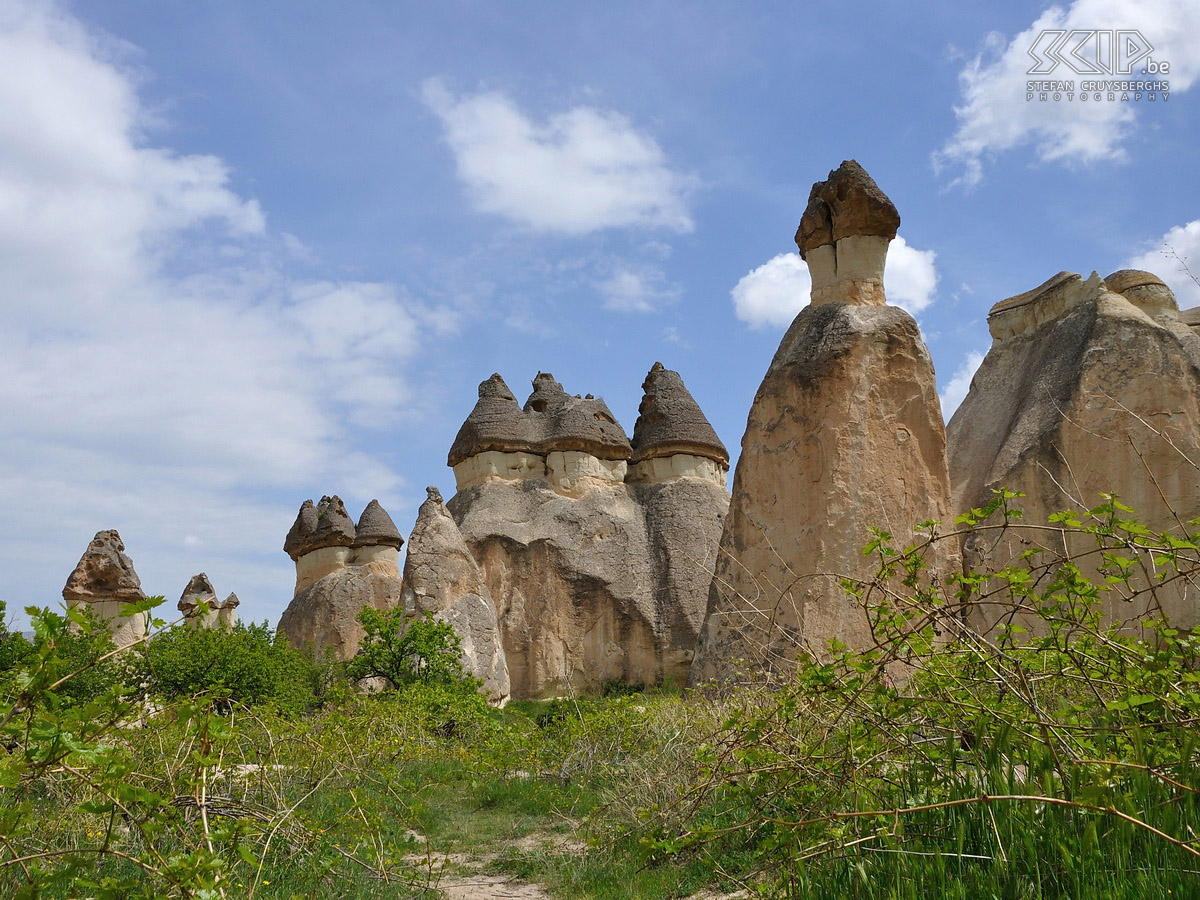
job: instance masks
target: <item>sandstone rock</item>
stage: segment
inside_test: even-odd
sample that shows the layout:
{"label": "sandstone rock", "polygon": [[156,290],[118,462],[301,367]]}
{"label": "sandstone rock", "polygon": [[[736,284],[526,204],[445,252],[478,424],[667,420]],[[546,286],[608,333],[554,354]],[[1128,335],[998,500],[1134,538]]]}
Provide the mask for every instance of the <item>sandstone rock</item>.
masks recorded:
{"label": "sandstone rock", "polygon": [[116,646],[126,646],[142,638],[146,628],[146,615],[142,613],[127,617],[120,616],[121,605],[146,600],[139,578],[116,530],[98,531],[68,579],[62,593],[68,608],[86,604],[103,620],[108,622]]}
{"label": "sandstone rock", "polygon": [[192,577],[176,605],[188,626],[195,627],[220,627],[230,631],[236,622],[236,610],[241,602],[235,593],[231,593],[224,601],[218,600],[213,585],[205,572]]}
{"label": "sandstone rock", "polygon": [[356,526],[354,542],[354,547],[385,546],[399,549],[405,542],[393,521],[377,500],[372,499],[364,510]]}
{"label": "sandstone rock", "polygon": [[391,519],[376,500],[369,503],[359,520],[364,529],[361,539],[340,498],[324,496],[314,509],[312,501],[305,501],[285,542],[285,549],[296,562],[297,579],[293,598],[280,620],[277,631],[298,648],[310,647],[317,652],[331,651],[338,660],[353,658],[365,633],[356,616],[366,606],[386,611],[400,603],[399,547],[404,542]]}
{"label": "sandstone rock", "polygon": [[227,630],[232,630],[236,621],[236,611],[240,604],[240,600],[236,594],[232,592],[223,600],[217,603],[215,607],[217,614],[217,625]]}
{"label": "sandstone rock", "polygon": [[887,247],[896,234],[900,220],[894,205],[856,161],[843,161],[837,170],[831,171],[826,182],[815,183],[795,237],[801,257],[808,263],[812,284],[811,305],[833,302],[879,305],[885,304],[883,278]]}
{"label": "sandstone rock", "polygon": [[[915,525],[928,519],[951,522],[944,430],[931,361],[912,316],[899,308],[832,301],[802,309],[785,335],[757,392],[748,419],[690,683],[734,677],[740,667],[763,671],[788,668],[802,651],[822,655],[831,638],[861,648],[874,643],[866,613],[840,586],[841,577],[865,579],[874,575],[876,562],[861,555],[874,527],[888,530],[901,547],[910,540]],[[840,244],[863,233],[882,240],[881,260],[899,217],[857,165],[844,164],[825,185],[816,185],[798,239],[813,271],[814,295],[819,288],[813,256],[829,245],[812,220],[830,220],[828,232]],[[957,566],[955,554],[949,547],[933,561],[932,572],[944,574]]]}
{"label": "sandstone rock", "polygon": [[682,454],[710,459],[728,467],[729,455],[677,372],[666,369],[661,362],[656,362],[643,383],[644,394],[631,443],[632,461],[635,465],[646,460]]}
{"label": "sandstone rock", "polygon": [[1195,333],[1200,334],[1200,307],[1194,307],[1180,312],[1179,318],[1182,323],[1187,326]]}
{"label": "sandstone rock", "polygon": [[294,647],[305,650],[310,648],[318,654],[329,652],[339,661],[350,660],[357,652],[365,633],[357,618],[360,611],[368,606],[383,611],[395,608],[400,602],[401,580],[398,575],[384,575],[372,572],[364,567],[348,566],[342,571],[325,576],[295,596],[281,617],[277,630]]}
{"label": "sandstone rock", "polygon": [[[608,681],[651,684],[685,680],[703,613],[720,527],[729,499],[723,483],[728,455],[676,373],[657,366],[648,377],[643,405],[643,465],[650,467],[636,480],[626,464],[633,450],[602,399],[570,397],[551,376],[540,373],[523,411],[527,425],[517,428],[510,404],[504,416],[510,434],[523,433],[529,444],[478,439],[481,406],[492,401],[497,377],[481,386],[480,400],[463,430],[450,456],[459,490],[448,506],[471,557],[477,562],[497,613],[513,698],[539,697],[597,691]],[[465,590],[456,584],[448,595]],[[455,582],[444,575],[439,584]]]}
{"label": "sandstone rock", "polygon": [[211,627],[216,621],[216,611],[217,597],[211,582],[205,573],[199,573],[191,578],[184,590],[176,606],[185,619],[187,624],[196,627]]}
{"label": "sandstone rock", "polygon": [[462,643],[464,666],[471,675],[484,681],[484,689],[492,702],[504,703],[509,697],[509,675],[499,632],[495,607],[482,572],[472,556],[456,524],[444,505],[438,488],[429,487],[427,500],[421,505],[416,523],[412,529],[404,570],[402,600],[406,614],[413,616],[429,613],[451,624]]}
{"label": "sandstone rock", "polygon": [[[1153,530],[1174,530],[1200,513],[1200,339],[1180,319],[1169,289],[1150,273],[1123,271],[1103,279],[1062,272],[1034,290],[995,304],[988,318],[994,343],[948,427],[954,505],[958,512],[985,505],[999,486],[1026,494],[1018,503],[1028,524],[1045,524],[1049,514],[1069,507],[1089,509],[1101,503],[1100,492],[1114,493]],[[1120,588],[1105,594],[1104,612],[1112,620],[1131,623],[1161,608],[1178,625],[1193,627],[1200,621],[1200,587],[1184,579],[1129,602]],[[966,563],[973,567],[1006,565],[1028,547],[1016,530],[1005,536],[973,534],[964,547]],[[980,606],[975,621],[989,631],[1007,610]],[[1086,541],[1071,539],[1066,548],[1074,553],[1089,548]],[[1086,574],[1098,574],[1085,557],[1080,563]],[[1147,587],[1140,575],[1134,579],[1134,589]]]}
{"label": "sandstone rock", "polygon": [[656,635],[656,583],[644,514],[623,482],[596,482],[578,497],[558,494],[544,478],[515,481],[488,481],[460,490],[447,504],[469,549],[483,571],[489,594],[497,608],[513,698],[521,699],[597,692],[609,681],[652,684],[668,676]]}

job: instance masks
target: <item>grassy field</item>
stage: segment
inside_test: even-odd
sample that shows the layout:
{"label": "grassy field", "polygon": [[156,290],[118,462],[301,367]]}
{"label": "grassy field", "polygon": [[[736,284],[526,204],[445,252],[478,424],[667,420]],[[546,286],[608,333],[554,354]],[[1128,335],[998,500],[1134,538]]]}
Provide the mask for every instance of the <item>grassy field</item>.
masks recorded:
{"label": "grassy field", "polygon": [[[857,651],[832,643],[821,659],[802,659],[788,674],[690,694],[613,685],[604,697],[517,702],[492,710],[457,667],[457,642],[445,626],[382,620],[356,661],[361,674],[386,674],[396,689],[368,697],[354,690],[345,671],[278,644],[265,624],[218,634],[179,629],[113,657],[102,624],[37,612],[33,644],[0,633],[0,898],[291,898],[464,897],[463,881],[508,883],[496,896],[571,898],[710,898],[740,891],[749,896],[870,900],[1200,897],[1200,636],[1149,619],[1136,631],[1112,627],[1098,612],[1105,591],[1131,590],[1134,561],[1152,550],[1159,581],[1200,570],[1200,540],[1150,535],[1113,503],[1087,514],[1099,525],[1063,522],[1096,537],[1106,568],[1093,583],[1070,560],[1054,556],[963,580],[944,596],[922,574],[920,550],[891,551],[880,537],[881,578],[846,588],[872,617],[878,643]],[[1034,631],[976,635],[962,614],[964,600],[1007,603],[1042,621]],[[380,673],[371,660],[401,667]]]}

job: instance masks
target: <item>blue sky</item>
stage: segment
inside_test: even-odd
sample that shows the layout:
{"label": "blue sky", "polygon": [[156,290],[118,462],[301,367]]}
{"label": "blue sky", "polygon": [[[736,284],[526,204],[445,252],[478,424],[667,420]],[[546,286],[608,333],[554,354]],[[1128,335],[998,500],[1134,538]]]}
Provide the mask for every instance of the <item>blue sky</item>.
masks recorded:
{"label": "blue sky", "polygon": [[[276,620],[290,598],[294,571],[281,542],[302,500],[338,492],[354,515],[377,496],[406,534],[428,483],[454,490],[444,456],[483,379],[498,370],[521,398],[538,370],[552,371],[570,392],[599,394],[631,431],[645,373],[656,360],[678,370],[735,455],[752,397],[788,321],[806,300],[806,275],[791,241],[811,185],[846,158],[856,158],[894,200],[903,220],[886,270],[888,296],[915,312],[930,347],[949,415],[988,344],[986,309],[1064,269],[1103,274],[1134,262],[1163,276],[1185,307],[1200,304],[1200,291],[1163,244],[1200,269],[1200,88],[1200,5],[1191,0],[1080,0],[1054,8],[1040,3],[583,3],[43,2],[0,0],[0,480],[10,511],[0,553],[0,596],[12,610],[57,602],[65,579],[96,530],[118,528],[148,591],[176,599],[191,575],[206,570],[220,593],[238,592],[244,617]],[[1170,67],[1168,99],[1026,101],[1030,46],[1045,31],[1138,30]]]}

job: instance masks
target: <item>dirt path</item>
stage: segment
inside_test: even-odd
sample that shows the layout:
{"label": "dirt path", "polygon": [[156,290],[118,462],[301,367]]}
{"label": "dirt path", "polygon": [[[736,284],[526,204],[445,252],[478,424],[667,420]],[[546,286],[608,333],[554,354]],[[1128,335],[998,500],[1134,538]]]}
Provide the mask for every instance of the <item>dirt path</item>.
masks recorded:
{"label": "dirt path", "polygon": [[516,881],[507,876],[478,874],[444,879],[439,886],[440,893],[448,900],[553,900],[539,885]]}

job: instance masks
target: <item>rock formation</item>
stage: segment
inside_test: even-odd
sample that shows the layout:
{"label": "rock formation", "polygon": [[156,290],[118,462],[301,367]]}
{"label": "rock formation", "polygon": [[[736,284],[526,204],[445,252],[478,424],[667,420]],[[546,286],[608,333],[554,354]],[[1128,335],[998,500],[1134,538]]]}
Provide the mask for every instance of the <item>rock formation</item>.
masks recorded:
{"label": "rock formation", "polygon": [[219,627],[231,631],[236,621],[236,609],[241,604],[236,594],[232,593],[223,601],[219,600],[206,573],[199,573],[191,579],[181,595],[177,607],[189,627]]}
{"label": "rock formation", "polygon": [[464,666],[469,673],[484,682],[484,689],[493,703],[502,703],[508,699],[510,691],[508,669],[498,627],[496,610],[484,577],[436,487],[430,487],[410,536],[403,577],[402,602],[407,615],[413,617],[428,613],[452,625],[462,644]]}
{"label": "rock formation", "polygon": [[68,608],[85,605],[109,625],[115,646],[123,647],[140,640],[146,633],[146,615],[142,613],[124,617],[119,614],[123,604],[141,602],[147,598],[117,530],[104,530],[97,533],[68,579],[62,593]]}
{"label": "rock formation", "polygon": [[[536,697],[597,690],[610,681],[651,684],[686,679],[715,556],[716,539],[729,499],[724,487],[729,457],[677,374],[657,364],[648,377],[634,447],[602,399],[568,395],[551,374],[539,373],[523,408],[498,374],[480,384],[478,402],[457,435],[448,457],[459,489],[447,506],[495,604],[513,697]],[[454,578],[438,575],[437,583],[451,583]]]}
{"label": "rock formation", "polygon": [[329,651],[340,661],[354,657],[365,633],[356,616],[367,605],[384,611],[400,604],[401,578],[399,568],[399,550],[404,541],[390,517],[375,499],[365,508],[356,527],[338,496],[324,496],[315,507],[311,500],[304,501],[283,546],[296,565],[296,582],[293,599],[281,617],[277,630],[295,647],[310,647],[318,653]]}
{"label": "rock formation", "polygon": [[[1067,508],[1087,509],[1101,504],[1100,492],[1113,492],[1153,530],[1177,530],[1200,513],[1200,339],[1180,316],[1170,289],[1150,273],[1123,269],[1105,278],[1062,272],[1033,290],[994,305],[988,319],[993,344],[947,429],[955,509],[961,512],[987,503],[996,487],[1025,493],[1019,501],[1027,524],[1046,524],[1048,514]],[[1134,603],[1123,598],[1130,591],[1119,587],[1105,594],[1105,613],[1114,620],[1132,622],[1160,608],[1179,626],[1194,627],[1200,617],[1200,587],[1183,579],[1144,594]],[[970,566],[1003,566],[1030,546],[1015,532],[1002,538],[981,534],[971,536],[964,547],[965,561]],[[977,622],[990,630],[1008,610],[980,606]],[[1139,574],[1133,581],[1133,590],[1149,585]],[[1067,547],[1074,553],[1087,545],[1077,540]],[[1084,572],[1096,573],[1083,559]]]}
{"label": "rock formation", "polygon": [[[873,527],[887,529],[901,547],[912,537],[914,525],[926,520],[952,521],[943,428],[931,361],[912,316],[885,303],[882,278],[887,248],[900,222],[894,206],[856,162],[845,162],[824,182],[814,185],[795,240],[812,276],[812,302],[797,315],[777,350],[750,410],[691,681],[732,678],[740,668],[768,671],[789,666],[802,651],[822,654],[831,638],[859,648],[873,642],[865,611],[841,590],[841,577],[870,578],[876,565],[861,554]],[[949,571],[957,562],[949,550],[933,560],[933,572]]]}

